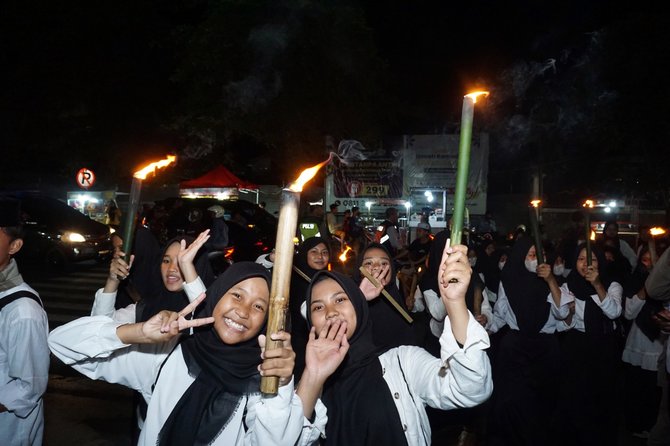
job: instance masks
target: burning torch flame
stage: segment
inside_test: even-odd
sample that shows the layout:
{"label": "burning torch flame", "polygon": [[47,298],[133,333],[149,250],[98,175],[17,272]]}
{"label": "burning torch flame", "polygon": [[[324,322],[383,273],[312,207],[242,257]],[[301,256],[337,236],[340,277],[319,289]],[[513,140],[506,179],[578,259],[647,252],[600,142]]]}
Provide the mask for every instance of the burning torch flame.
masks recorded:
{"label": "burning torch flame", "polygon": [[347,258],[347,254],[351,249],[348,245],[344,251],[343,251],[339,257],[339,260],[342,262],[346,262]]}
{"label": "burning torch flame", "polygon": [[593,241],[597,240],[596,239],[596,235],[595,231],[591,230],[590,240]]}
{"label": "burning torch flame", "polygon": [[134,173],[133,177],[144,180],[148,174],[155,171],[156,169],[165,167],[176,161],[176,156],[172,155],[168,155],[165,159],[150,164],[138,171]]}
{"label": "burning torch flame", "polygon": [[479,91],[471,93],[470,93],[464,96],[470,98],[471,98],[473,102],[473,104],[477,102],[477,98],[480,96],[488,97],[489,93],[488,91]]}
{"label": "burning torch flame", "polygon": [[530,201],[531,205],[535,208],[538,208],[542,201],[538,199],[537,199]]}
{"label": "burning torch flame", "polygon": [[586,208],[592,208],[594,207],[594,203],[593,200],[586,200],[583,204],[582,206]]}
{"label": "burning torch flame", "polygon": [[659,227],[651,227],[649,231],[650,235],[655,236],[665,234],[666,232],[663,228]]}
{"label": "burning torch flame", "polygon": [[294,192],[301,192],[304,185],[315,176],[319,169],[329,163],[332,157],[332,153],[328,159],[314,166],[307,169],[303,170],[298,179],[289,185],[289,189]]}

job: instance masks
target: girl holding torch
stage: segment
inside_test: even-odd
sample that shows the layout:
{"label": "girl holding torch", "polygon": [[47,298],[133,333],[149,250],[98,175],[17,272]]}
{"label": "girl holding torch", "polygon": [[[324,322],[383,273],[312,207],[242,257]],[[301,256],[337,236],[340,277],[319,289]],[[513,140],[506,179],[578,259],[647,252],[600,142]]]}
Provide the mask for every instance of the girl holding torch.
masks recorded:
{"label": "girl holding torch", "polygon": [[444,250],[439,276],[441,298],[449,314],[440,341],[442,350],[438,359],[418,346],[400,346],[381,353],[373,341],[370,317],[366,298],[354,281],[338,273],[323,271],[315,276],[308,292],[307,309],[311,331],[306,353],[306,367],[297,390],[308,418],[323,401],[328,411],[325,445],[409,445],[431,443],[431,431],[425,409],[426,405],[441,409],[476,406],[488,398],[492,390],[490,364],[484,349],[489,346],[488,335],[466,308],[465,297],[471,274],[465,246],[459,245]]}
{"label": "girl holding torch", "polygon": [[[124,261],[125,253],[121,251],[116,253],[110,264],[110,272],[104,287],[97,291],[90,316],[107,316],[119,322],[132,323],[146,320],[161,310],[178,311],[201,294],[214,280],[214,275],[203,247],[209,238],[209,230],[204,231],[196,238],[189,236],[176,237],[168,242],[162,252],[156,252],[159,248],[158,243],[150,232],[141,228],[137,234],[136,247],[138,251],[129,264]],[[137,303],[133,303],[122,308],[114,309],[121,281],[132,277],[132,286],[139,299]],[[131,266],[135,262],[138,269],[131,274]]]}
{"label": "girl holding torch", "polygon": [[365,268],[369,274],[376,278],[381,286],[396,302],[402,309],[408,312],[405,302],[405,298],[398,287],[394,265],[390,253],[385,246],[378,243],[369,244],[359,257],[357,267],[354,271],[354,280],[359,284],[368,302],[372,331],[373,342],[381,348],[387,349],[404,345],[417,345],[412,325],[400,314],[394,306],[380,295],[381,290],[374,287],[369,280],[360,274],[360,267]]}
{"label": "girl holding torch", "polygon": [[577,250],[576,263],[561,288],[563,293],[574,296],[574,313],[564,321],[559,322],[559,330],[567,329],[561,345],[565,370],[563,384],[565,388],[561,389],[558,409],[561,416],[559,430],[576,445],[607,445],[616,444],[616,430],[611,427],[616,418],[615,407],[616,371],[620,362],[615,320],[621,315],[623,287],[604,275],[605,261],[602,251],[595,245],[592,250],[590,266],[587,261],[587,248],[583,243]]}
{"label": "girl holding torch", "polygon": [[[125,325],[103,316],[81,318],[54,330],[49,337],[49,346],[56,356],[88,377],[122,384],[141,392],[148,403],[147,419],[137,444],[144,445],[292,445],[313,443],[324,429],[325,415],[317,409],[317,427],[303,416],[303,406],[293,390],[292,376],[294,357],[288,332],[271,333],[270,337],[282,343],[282,347],[264,350],[265,336],[260,334],[267,322],[270,276],[266,269],[252,262],[240,262],[232,265],[198,298],[179,312],[162,311],[145,322]],[[259,391],[260,376],[276,376],[279,380],[279,391],[276,397],[263,397]],[[204,299],[205,303],[202,319],[185,320]],[[197,331],[191,337],[181,333],[184,329],[213,324]]]}
{"label": "girl holding torch", "polygon": [[495,366],[495,389],[492,400],[492,414],[490,418],[489,435],[492,444],[511,445],[533,445],[550,444],[549,417],[556,405],[555,388],[559,380],[560,352],[558,339],[555,335],[558,321],[569,317],[569,295],[563,295],[548,263],[537,264],[535,241],[527,237],[521,237],[515,242],[503,269],[493,316],[493,323],[488,327],[490,332],[496,333],[506,325],[510,328],[503,336],[497,348]]}
{"label": "girl holding torch", "polygon": [[[330,256],[327,240],[320,237],[310,237],[305,240],[299,248],[293,259],[293,268],[290,286],[290,298],[288,308],[290,316],[290,330],[293,344],[296,355],[296,362],[294,374],[298,382],[304,368],[305,361],[304,354],[307,343],[309,330],[305,318],[305,303],[307,291],[312,279],[316,273],[328,267]],[[273,254],[263,254],[255,261],[270,270],[273,266]]]}

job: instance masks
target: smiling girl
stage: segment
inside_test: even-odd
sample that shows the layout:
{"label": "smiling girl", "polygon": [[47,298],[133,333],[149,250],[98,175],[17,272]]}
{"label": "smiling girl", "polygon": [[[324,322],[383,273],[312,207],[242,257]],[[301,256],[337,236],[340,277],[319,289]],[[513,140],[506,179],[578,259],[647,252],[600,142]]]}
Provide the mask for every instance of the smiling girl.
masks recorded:
{"label": "smiling girl", "polygon": [[441,409],[476,406],[488,398],[492,389],[489,362],[484,350],[489,345],[487,333],[466,308],[465,297],[471,274],[465,247],[461,245],[444,250],[439,276],[441,298],[449,314],[441,339],[441,358],[434,357],[420,347],[402,346],[381,353],[373,341],[371,320],[366,299],[354,281],[338,273],[323,271],[315,276],[308,295],[308,318],[311,328],[306,354],[306,367],[297,392],[303,402],[306,417],[311,415],[322,399],[328,411],[325,445],[400,445],[431,444],[431,431],[425,409],[426,405]]}
{"label": "smiling girl", "polygon": [[[141,392],[148,404],[147,416],[138,444],[149,445],[186,445],[207,444],[222,445],[277,444],[295,445],[302,433],[306,443],[319,433],[303,416],[302,404],[293,391],[292,373],[295,356],[291,347],[289,334],[284,332],[272,334],[273,339],[283,341],[284,347],[263,351],[265,336],[259,334],[265,325],[269,301],[269,274],[262,266],[249,262],[239,262],[227,269],[202,296],[179,312],[162,311],[144,323],[122,325],[105,316],[81,318],[55,330],[49,336],[49,346],[55,355],[88,377],[122,384]],[[276,397],[263,397],[259,392],[260,375],[279,376],[280,389]],[[184,319],[205,298],[201,319],[189,320]],[[179,335],[181,330],[212,323],[210,329],[200,329],[192,336]],[[324,423],[322,415],[317,414],[317,422]]]}

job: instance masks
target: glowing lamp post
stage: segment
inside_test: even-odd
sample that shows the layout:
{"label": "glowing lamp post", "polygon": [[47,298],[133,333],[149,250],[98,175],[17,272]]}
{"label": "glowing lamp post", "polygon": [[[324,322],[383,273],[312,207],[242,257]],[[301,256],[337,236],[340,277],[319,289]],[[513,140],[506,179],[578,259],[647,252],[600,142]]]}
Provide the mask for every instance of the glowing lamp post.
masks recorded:
{"label": "glowing lamp post", "polygon": [[591,231],[590,214],[591,210],[594,206],[594,201],[589,199],[584,202],[582,206],[586,209],[585,215],[586,231],[586,245],[587,267],[592,265],[591,240]]}
{"label": "glowing lamp post", "polygon": [[142,183],[149,173],[155,173],[156,169],[168,166],[176,161],[176,156],[172,155],[168,155],[165,159],[151,163],[133,174],[133,178],[130,191],[127,211],[122,235],[123,239],[123,244],[122,249],[125,254],[125,259],[128,263],[130,258],[137,217],[137,212],[139,205],[139,201]]}
{"label": "glowing lamp post", "polygon": [[451,236],[451,244],[460,244],[462,239],[462,234],[464,217],[465,199],[468,178],[474,109],[474,105],[478,97],[483,95],[485,98],[490,93],[486,91],[481,91],[468,94],[464,96],[462,111],[462,116],[459,146],[459,153],[457,167],[456,185],[454,201],[454,211],[452,219]]}
{"label": "glowing lamp post", "polygon": [[[290,283],[294,253],[294,238],[297,226],[300,197],[304,184],[313,178],[320,168],[327,164],[331,158],[303,171],[295,182],[282,190],[280,211],[279,215],[275,247],[275,257],[272,276],[267,326],[266,349],[278,348],[282,341],[275,341],[270,338],[270,334],[278,332],[285,329],[286,311],[288,307]],[[265,394],[276,395],[278,390],[279,378],[275,376],[263,376],[261,380],[260,391]]]}
{"label": "glowing lamp post", "polygon": [[539,207],[541,204],[541,200],[535,199],[530,202],[531,206],[529,207],[529,211],[531,227],[533,233],[536,250],[536,254],[538,265],[545,263],[543,249],[541,241],[541,237],[538,220],[539,220]]}

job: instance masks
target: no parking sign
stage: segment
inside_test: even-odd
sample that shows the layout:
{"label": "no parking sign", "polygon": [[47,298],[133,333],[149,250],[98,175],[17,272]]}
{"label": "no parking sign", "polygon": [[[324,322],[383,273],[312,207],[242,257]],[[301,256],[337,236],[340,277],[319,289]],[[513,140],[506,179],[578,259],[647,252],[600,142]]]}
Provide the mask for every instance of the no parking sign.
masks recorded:
{"label": "no parking sign", "polygon": [[87,168],[82,168],[77,172],[76,179],[77,184],[82,188],[87,189],[93,185],[95,181],[95,175],[93,171]]}

